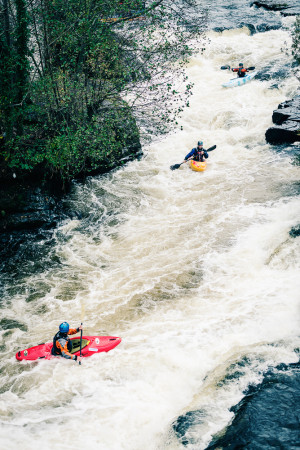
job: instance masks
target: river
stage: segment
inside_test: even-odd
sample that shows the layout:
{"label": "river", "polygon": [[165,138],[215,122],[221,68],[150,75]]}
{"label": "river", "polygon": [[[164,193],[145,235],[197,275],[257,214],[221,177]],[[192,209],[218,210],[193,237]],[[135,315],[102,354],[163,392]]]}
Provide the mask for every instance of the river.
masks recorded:
{"label": "river", "polygon": [[[292,164],[293,148],[276,148],[266,144],[264,135],[271,122],[272,112],[280,102],[292,97],[297,89],[297,81],[290,70],[291,58],[281,48],[290,46],[289,32],[293,19],[274,15],[275,27],[280,20],[281,28],[253,34],[245,27],[207,33],[210,41],[205,52],[192,57],[187,68],[189,79],[195,84],[189,107],[184,112],[180,121],[182,127],[143,147],[145,157],[109,174],[91,178],[85,183],[75,183],[65,202],[68,208],[76,210],[82,219],[66,220],[54,231],[42,231],[36,236],[29,235],[14,247],[2,268],[1,335],[0,437],[2,449],[67,449],[84,448],[110,450],[152,450],[206,449],[215,434],[229,425],[235,414],[229,409],[242,400],[248,388],[262,382],[265,372],[283,363],[287,365],[299,361],[295,350],[299,345],[299,240],[288,233],[299,222],[298,167]],[[77,327],[82,319],[86,335],[108,334],[122,337],[122,343],[111,352],[84,359],[82,366],[63,360],[41,361],[37,363],[17,363],[15,353],[20,349],[50,340],[63,319]],[[192,172],[185,164],[178,170],[170,171],[169,166],[182,160],[200,138],[206,148],[216,144],[218,148],[210,153],[207,170],[203,173]],[[261,71],[251,83],[235,89],[222,89],[221,84],[232,76],[228,71],[221,71],[220,66],[226,64],[237,65],[240,61]],[[202,419],[188,421],[183,431],[178,428],[178,418],[187,416],[195,410]]]}

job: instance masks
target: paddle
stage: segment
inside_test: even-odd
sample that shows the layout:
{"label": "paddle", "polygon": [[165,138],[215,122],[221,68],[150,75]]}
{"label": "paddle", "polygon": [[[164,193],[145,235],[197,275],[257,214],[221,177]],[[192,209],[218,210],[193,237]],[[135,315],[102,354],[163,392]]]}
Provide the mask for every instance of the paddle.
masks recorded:
{"label": "paddle", "polygon": [[[172,170],[176,170],[177,169],[183,164],[190,160],[193,157],[191,157],[187,160],[186,160],[179,164],[175,164],[170,166],[171,171]],[[213,146],[206,150],[208,152],[213,151],[216,147],[216,145]]]}
{"label": "paddle", "polygon": [[[83,299],[80,300],[81,312],[81,327],[83,324],[83,322],[85,314],[85,305]],[[81,328],[80,345],[80,356],[82,356],[82,336],[83,332]],[[81,365],[81,361],[79,361],[79,365]]]}
{"label": "paddle", "polygon": [[[82,337],[83,331],[81,328],[80,343],[80,358],[82,355]],[[81,361],[79,361],[79,365],[81,365]],[[84,323],[81,323],[81,327],[83,324]]]}
{"label": "paddle", "polygon": [[171,171],[172,170],[176,170],[177,169],[183,164],[190,160],[192,157],[190,157],[190,158],[179,164],[175,164],[170,166]]}
{"label": "paddle", "polygon": [[[221,66],[221,70],[228,70],[226,69],[230,70],[230,66],[228,65],[224,66]],[[255,67],[253,66],[246,68],[249,70],[255,70]]]}

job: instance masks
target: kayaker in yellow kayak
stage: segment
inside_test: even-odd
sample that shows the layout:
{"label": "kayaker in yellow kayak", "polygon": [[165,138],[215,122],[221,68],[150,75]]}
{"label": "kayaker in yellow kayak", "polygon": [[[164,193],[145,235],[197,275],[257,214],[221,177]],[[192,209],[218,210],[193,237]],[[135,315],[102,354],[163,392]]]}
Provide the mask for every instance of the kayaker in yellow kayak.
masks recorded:
{"label": "kayaker in yellow kayak", "polygon": [[67,322],[64,322],[59,325],[59,330],[56,334],[53,339],[53,343],[52,354],[57,356],[61,356],[67,359],[71,359],[76,361],[81,362],[82,358],[81,356],[73,355],[70,353],[72,349],[72,343],[68,336],[78,333],[82,328],[82,324],[77,328],[72,329]]}
{"label": "kayaker in yellow kayak", "polygon": [[209,152],[213,150],[218,146],[215,145],[207,149],[207,150],[203,148],[203,143],[202,141],[198,141],[197,147],[192,149],[186,156],[183,162],[179,164],[175,164],[170,166],[170,170],[175,170],[179,168],[182,164],[186,163],[188,160],[192,160],[201,162],[205,162],[205,160],[209,157],[208,152]]}
{"label": "kayaker in yellow kayak", "polygon": [[203,141],[198,141],[197,147],[193,148],[186,156],[183,162],[187,162],[186,161],[191,159],[197,161],[204,162],[209,156],[207,152],[203,147]]}

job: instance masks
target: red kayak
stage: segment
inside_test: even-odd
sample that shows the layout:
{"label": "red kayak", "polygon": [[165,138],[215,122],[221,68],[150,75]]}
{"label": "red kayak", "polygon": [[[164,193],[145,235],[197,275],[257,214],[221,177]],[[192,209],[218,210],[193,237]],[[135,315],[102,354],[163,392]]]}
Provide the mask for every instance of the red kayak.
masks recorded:
{"label": "red kayak", "polygon": [[[117,337],[109,336],[82,336],[82,344],[81,357],[88,357],[94,355],[92,354],[103,352],[107,352],[111,350],[121,343],[121,338]],[[16,359],[20,361],[25,360],[31,361],[43,358],[50,359],[58,357],[60,358],[62,356],[55,356],[51,354],[53,343],[45,343],[20,351],[16,353]],[[72,349],[71,353],[78,356],[80,355],[80,338],[77,337],[69,339],[72,341]]]}

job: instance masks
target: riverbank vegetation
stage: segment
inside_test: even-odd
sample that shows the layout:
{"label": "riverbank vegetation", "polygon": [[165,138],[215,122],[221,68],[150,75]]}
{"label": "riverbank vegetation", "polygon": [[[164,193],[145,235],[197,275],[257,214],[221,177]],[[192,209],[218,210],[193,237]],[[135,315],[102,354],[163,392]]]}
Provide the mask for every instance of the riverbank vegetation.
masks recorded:
{"label": "riverbank vegetation", "polygon": [[205,19],[194,21],[193,16],[196,6],[194,0],[145,2],[140,0],[126,0],[122,2],[115,0],[52,0],[1,0],[0,19],[0,166],[2,174],[30,175],[48,179],[52,177],[65,181],[97,171],[106,171],[140,151],[140,128],[154,132],[161,131],[175,120],[188,100],[192,87],[184,73],[184,64],[193,51],[192,41],[203,39]]}

